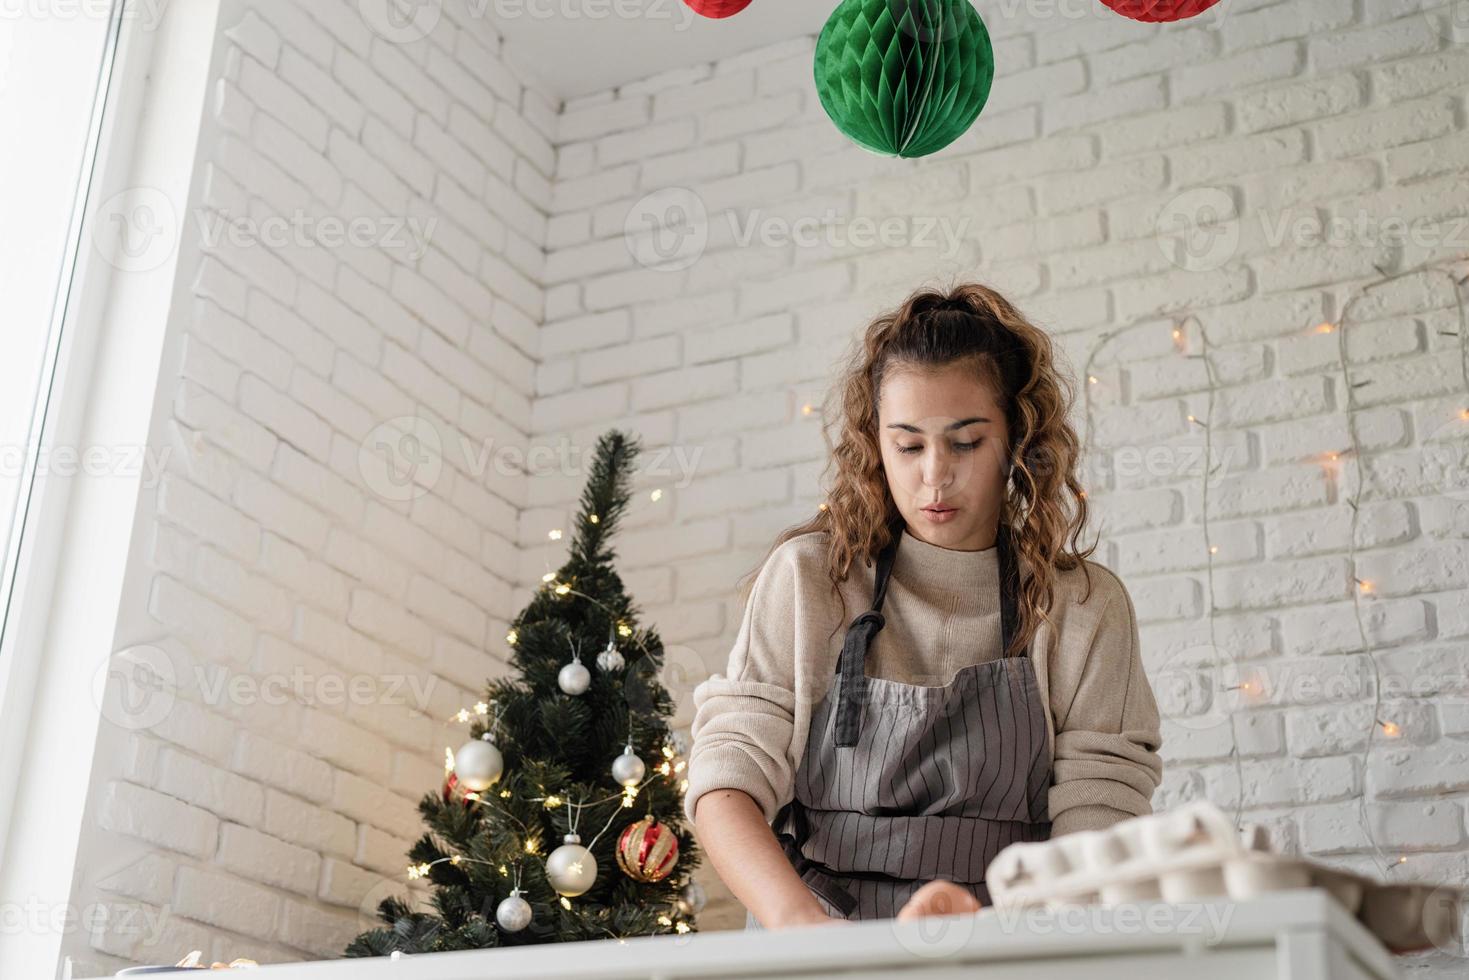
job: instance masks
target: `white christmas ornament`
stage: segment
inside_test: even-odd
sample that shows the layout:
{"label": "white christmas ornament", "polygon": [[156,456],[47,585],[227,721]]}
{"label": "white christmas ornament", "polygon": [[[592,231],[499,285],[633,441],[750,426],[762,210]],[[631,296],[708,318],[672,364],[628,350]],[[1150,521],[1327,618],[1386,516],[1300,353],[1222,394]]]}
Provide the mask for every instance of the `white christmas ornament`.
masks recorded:
{"label": "white christmas ornament", "polygon": [[562,691],[569,695],[580,695],[589,688],[591,677],[590,673],[578,658],[561,668],[558,677],[558,684]]}
{"label": "white christmas ornament", "polygon": [[625,660],[623,656],[617,649],[614,641],[609,640],[607,647],[598,654],[596,662],[599,669],[605,672],[621,670],[625,665]]}
{"label": "white christmas ornament", "polygon": [[595,857],[588,849],[581,845],[579,834],[565,834],[563,845],[557,848],[548,856],[545,866],[547,877],[556,893],[566,897],[574,897],[583,894],[593,886],[597,876],[597,865]]}
{"label": "white christmas ornament", "polygon": [[466,742],[454,755],[454,772],[458,782],[468,790],[474,792],[482,792],[498,781],[503,772],[503,756],[487,735],[479,739]]}
{"label": "white christmas ornament", "polygon": [[643,760],[636,755],[630,742],[624,750],[614,761],[612,768],[612,775],[617,782],[625,787],[635,786],[642,781],[646,772],[646,766]]}
{"label": "white christmas ornament", "polygon": [[519,888],[514,888],[509,896],[498,904],[496,912],[496,921],[501,928],[508,932],[519,932],[531,923],[533,915],[532,907],[523,899]]}

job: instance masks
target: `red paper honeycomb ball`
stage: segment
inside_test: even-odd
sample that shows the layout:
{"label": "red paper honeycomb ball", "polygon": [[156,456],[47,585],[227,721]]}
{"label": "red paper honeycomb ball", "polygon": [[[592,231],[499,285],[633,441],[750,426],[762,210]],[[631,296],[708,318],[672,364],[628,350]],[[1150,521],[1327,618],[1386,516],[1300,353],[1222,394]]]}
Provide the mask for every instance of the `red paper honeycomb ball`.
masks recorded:
{"label": "red paper honeycomb ball", "polygon": [[1180,21],[1196,16],[1217,4],[1221,0],[1101,0],[1105,5],[1116,13],[1134,20],[1155,23]]}
{"label": "red paper honeycomb ball", "polygon": [[697,14],[708,18],[717,19],[726,18],[742,12],[753,0],[684,0],[685,4]]}

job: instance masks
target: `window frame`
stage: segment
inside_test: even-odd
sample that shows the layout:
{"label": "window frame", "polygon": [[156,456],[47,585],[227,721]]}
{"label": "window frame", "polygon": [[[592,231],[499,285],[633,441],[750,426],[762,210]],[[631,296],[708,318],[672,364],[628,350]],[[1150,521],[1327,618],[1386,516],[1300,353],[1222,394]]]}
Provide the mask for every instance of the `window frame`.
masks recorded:
{"label": "window frame", "polygon": [[[54,918],[0,942],[0,976],[53,977],[70,969],[62,953],[88,944],[75,902],[95,900],[96,872],[103,862],[89,828],[125,745],[100,737],[103,693],[116,651],[152,628],[146,610],[148,517],[157,503],[143,472],[69,476],[41,467],[32,481],[4,637],[0,652],[0,906],[71,913],[66,929],[53,928]],[[161,7],[161,18],[151,22],[140,0],[114,0],[107,53],[110,70],[96,114],[101,121],[79,226],[72,229],[71,271],[38,453],[60,446],[151,446],[173,390],[159,381],[178,369],[173,345],[191,311],[192,284],[180,273],[198,268],[199,246],[180,224],[177,245],[164,262],[142,270],[117,269],[97,247],[92,231],[118,196],[144,187],[164,194],[183,214],[199,193],[201,133],[206,121],[209,84],[225,44],[218,29],[223,9],[238,9],[240,0],[198,0]],[[70,806],[56,806],[57,785],[66,785]]]}

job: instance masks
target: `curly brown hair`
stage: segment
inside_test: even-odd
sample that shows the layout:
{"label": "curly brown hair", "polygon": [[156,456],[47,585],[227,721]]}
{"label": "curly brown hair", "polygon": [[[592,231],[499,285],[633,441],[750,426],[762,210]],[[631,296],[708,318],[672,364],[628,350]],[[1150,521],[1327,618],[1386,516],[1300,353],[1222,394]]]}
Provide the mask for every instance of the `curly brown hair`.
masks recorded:
{"label": "curly brown hair", "polygon": [[1083,567],[1090,595],[1091,579],[1083,561],[1096,550],[1096,542],[1082,551],[1078,545],[1088,517],[1086,494],[1077,476],[1081,444],[1067,417],[1076,392],[1072,379],[1056,369],[1051,339],[995,290],[977,283],[961,283],[948,288],[924,287],[869,323],[825,401],[823,436],[830,454],[822,481],[836,467],[830,490],[814,517],[781,532],[761,563],[748,575],[741,590],[744,602],[764,562],[787,540],[814,531],[828,531],[828,575],[834,592],[859,556],[869,565],[904,524],[885,479],[878,436],[878,397],[884,377],[898,368],[937,368],[953,364],[972,365],[978,379],[989,387],[1007,417],[1011,469],[998,532],[1008,536],[1020,569],[1019,624],[1013,643],[1001,656],[1014,656],[1026,649],[1053,602],[1055,571]]}

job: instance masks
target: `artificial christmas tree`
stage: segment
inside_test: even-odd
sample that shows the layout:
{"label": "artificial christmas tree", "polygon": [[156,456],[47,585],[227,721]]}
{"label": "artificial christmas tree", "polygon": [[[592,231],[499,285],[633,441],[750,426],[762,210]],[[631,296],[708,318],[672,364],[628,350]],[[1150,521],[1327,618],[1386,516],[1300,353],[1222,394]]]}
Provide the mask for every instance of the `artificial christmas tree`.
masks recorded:
{"label": "artificial christmas tree", "polygon": [[[611,540],[630,500],[630,471],[638,452],[637,439],[615,430],[601,436],[582,498],[567,562],[549,576],[506,634],[514,676],[491,680],[482,702],[459,713],[471,726],[467,742],[449,756],[446,785],[425,794],[418,806],[428,829],[410,851],[410,875],[433,883],[432,912],[416,911],[394,897],[377,908],[386,926],[359,935],[345,950],[346,956],[370,956],[692,932],[704,892],[689,877],[699,862],[695,842],[682,823],[682,794],[686,785],[680,746],[666,724],[675,706],[660,680],[663,648],[655,629],[637,626],[636,611],[613,567]],[[601,649],[589,665],[581,653]]]}

